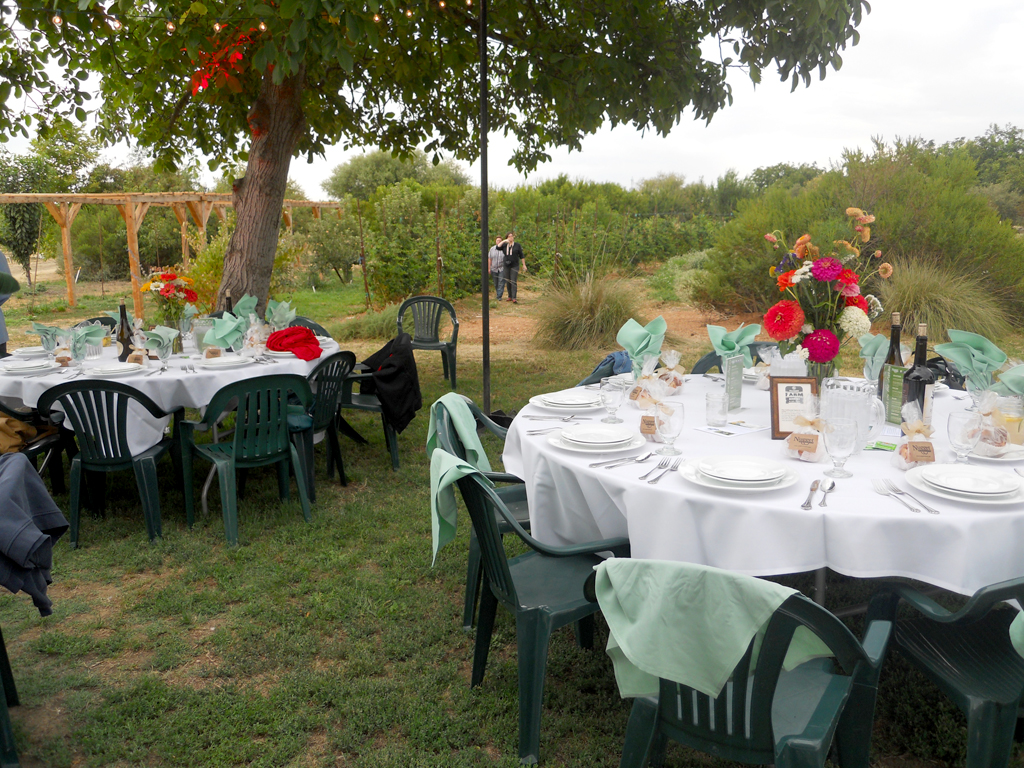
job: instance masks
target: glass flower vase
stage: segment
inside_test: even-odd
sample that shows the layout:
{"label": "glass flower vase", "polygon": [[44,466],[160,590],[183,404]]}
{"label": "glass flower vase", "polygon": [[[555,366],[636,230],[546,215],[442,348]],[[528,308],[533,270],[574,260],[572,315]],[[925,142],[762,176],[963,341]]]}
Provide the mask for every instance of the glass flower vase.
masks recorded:
{"label": "glass flower vase", "polygon": [[837,375],[837,367],[834,360],[824,363],[817,363],[806,361],[807,375],[816,379],[818,387],[819,394],[821,393],[823,380]]}

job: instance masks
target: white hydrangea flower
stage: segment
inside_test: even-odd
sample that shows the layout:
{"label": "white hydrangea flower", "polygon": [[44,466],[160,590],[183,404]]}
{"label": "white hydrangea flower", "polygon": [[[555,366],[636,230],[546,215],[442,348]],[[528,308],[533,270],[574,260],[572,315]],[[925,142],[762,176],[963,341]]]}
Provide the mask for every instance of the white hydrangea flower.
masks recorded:
{"label": "white hydrangea flower", "polygon": [[814,329],[813,325],[809,323],[805,323],[801,329],[801,333],[806,335],[812,333]]}
{"label": "white hydrangea flower", "polygon": [[797,347],[795,351],[799,356],[802,360],[807,361],[809,357],[809,350],[805,348],[802,345]]}
{"label": "white hydrangea flower", "polygon": [[849,306],[844,308],[839,318],[839,326],[846,333],[855,338],[857,338],[871,331],[871,322],[868,318],[867,314],[861,309],[855,306]]}
{"label": "white hydrangea flower", "polygon": [[883,310],[883,306],[879,299],[873,295],[870,294],[865,296],[869,309],[868,315],[869,319],[874,320],[882,314]]}

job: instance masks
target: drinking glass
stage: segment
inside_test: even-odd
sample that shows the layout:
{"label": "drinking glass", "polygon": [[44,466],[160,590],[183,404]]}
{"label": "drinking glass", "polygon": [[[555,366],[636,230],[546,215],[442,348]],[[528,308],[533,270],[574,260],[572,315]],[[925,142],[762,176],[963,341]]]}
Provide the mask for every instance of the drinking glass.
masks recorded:
{"label": "drinking glass", "polygon": [[202,354],[209,345],[205,343],[205,334],[214,327],[214,318],[194,318],[191,325],[194,343],[197,351]]}
{"label": "drinking glass", "polygon": [[600,396],[602,404],[608,411],[609,415],[601,420],[604,423],[614,424],[624,422],[621,418],[616,418],[616,412],[621,405],[623,401],[625,393],[625,387],[623,382],[616,378],[611,377],[607,378],[603,378],[600,383]]}
{"label": "drinking glass", "polygon": [[706,422],[708,426],[719,427],[724,426],[727,421],[727,394],[723,391],[715,391],[706,393]]}
{"label": "drinking glass", "polygon": [[57,334],[41,334],[40,336],[42,348],[53,358],[58,345],[58,341]]}
{"label": "drinking glass", "polygon": [[950,444],[956,454],[955,463],[968,463],[968,455],[972,452],[979,442],[982,434],[982,419],[980,414],[968,411],[951,413],[948,418],[947,427]]}
{"label": "drinking glass", "polygon": [[673,446],[681,433],[684,421],[684,411],[681,403],[674,403],[670,406],[662,404],[654,407],[656,432],[666,445],[656,451],[658,455],[676,456],[682,453]]}
{"label": "drinking glass", "polygon": [[992,386],[991,376],[983,374],[967,374],[965,378],[965,387],[971,398],[972,404],[969,410],[973,412],[977,410],[981,395],[983,392]]}
{"label": "drinking glass", "polygon": [[851,473],[843,468],[844,464],[853,453],[855,448],[858,436],[858,425],[853,419],[841,418],[833,418],[827,420],[823,436],[826,448],[833,463],[833,468],[825,471],[824,475],[835,478],[846,478],[853,477]]}
{"label": "drinking glass", "polygon": [[69,340],[70,354],[75,367],[82,368],[82,362],[87,358],[89,350],[89,346],[84,338],[78,339],[72,337]]}

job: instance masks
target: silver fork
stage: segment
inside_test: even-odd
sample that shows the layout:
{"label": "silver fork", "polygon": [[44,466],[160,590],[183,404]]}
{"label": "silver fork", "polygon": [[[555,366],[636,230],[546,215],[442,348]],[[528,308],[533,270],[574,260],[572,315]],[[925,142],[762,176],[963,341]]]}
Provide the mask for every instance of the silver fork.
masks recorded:
{"label": "silver fork", "polygon": [[929,513],[935,515],[941,514],[938,510],[934,509],[911,494],[902,490],[891,481],[889,480],[884,480],[885,485],[891,493],[897,496],[901,496],[906,495],[923,508]]}
{"label": "silver fork", "polygon": [[888,488],[884,480],[872,480],[872,484],[875,492],[881,495],[890,496],[898,501],[913,512],[920,514],[921,510],[912,506],[905,501],[898,495],[892,493]]}
{"label": "silver fork", "polygon": [[648,481],[649,484],[655,484],[668,474],[671,472],[677,471],[680,465],[682,460],[681,458],[676,458],[664,472],[656,477]]}
{"label": "silver fork", "polygon": [[645,480],[656,471],[660,469],[668,469],[670,462],[670,458],[663,458],[657,465],[648,472],[641,476],[638,480]]}

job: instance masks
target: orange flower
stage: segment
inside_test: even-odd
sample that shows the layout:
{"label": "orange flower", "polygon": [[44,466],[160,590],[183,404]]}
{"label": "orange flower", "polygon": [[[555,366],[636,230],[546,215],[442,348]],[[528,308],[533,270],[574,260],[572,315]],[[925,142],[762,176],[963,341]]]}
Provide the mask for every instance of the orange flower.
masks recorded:
{"label": "orange flower", "polygon": [[873,253],[874,258],[881,258],[882,254],[882,250],[877,250]]}
{"label": "orange flower", "polygon": [[792,287],[794,283],[791,277],[795,274],[795,270],[791,270],[777,275],[777,282],[780,292]]}
{"label": "orange flower", "polygon": [[871,231],[869,226],[858,227],[858,231],[860,232],[861,243],[866,243],[870,239]]}
{"label": "orange flower", "polygon": [[807,252],[807,248],[811,241],[811,238],[809,234],[804,234],[798,239],[794,245],[793,251],[798,258],[804,258]]}
{"label": "orange flower", "polygon": [[856,256],[860,256],[860,250],[851,244],[847,241],[843,240],[834,241],[834,245],[838,246],[842,246],[846,251],[851,253]]}
{"label": "orange flower", "polygon": [[864,212],[860,209],[855,207],[850,207],[846,209],[846,215],[850,217],[860,217],[864,216]]}
{"label": "orange flower", "polygon": [[878,271],[880,276],[884,279],[890,278],[894,271],[892,265],[888,263],[882,263],[880,266]]}

